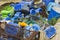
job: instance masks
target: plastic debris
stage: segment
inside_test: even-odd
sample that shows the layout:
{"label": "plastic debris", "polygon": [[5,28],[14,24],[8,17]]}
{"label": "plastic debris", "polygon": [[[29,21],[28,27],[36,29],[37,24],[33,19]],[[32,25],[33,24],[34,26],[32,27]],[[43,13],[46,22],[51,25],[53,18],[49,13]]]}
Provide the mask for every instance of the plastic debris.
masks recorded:
{"label": "plastic debris", "polygon": [[17,24],[15,24],[11,22],[7,23],[12,25],[14,26],[7,26],[5,27],[5,31],[7,34],[16,35],[18,32]]}
{"label": "plastic debris", "polygon": [[46,34],[47,38],[49,38],[49,39],[53,37],[54,37],[55,33],[56,35],[56,30],[54,26],[51,26],[49,27],[44,30]]}
{"label": "plastic debris", "polygon": [[35,15],[36,13],[37,12],[33,9],[31,9],[30,12],[31,15]]}
{"label": "plastic debris", "polygon": [[17,4],[14,6],[14,10],[17,11],[21,10],[21,4]]}
{"label": "plastic debris", "polygon": [[39,25],[35,24],[34,25],[33,23],[32,28],[34,31],[39,31],[41,29]]}
{"label": "plastic debris", "polygon": [[55,2],[55,0],[51,0],[47,1],[48,0],[43,0],[43,2],[44,2],[46,6],[51,2]]}

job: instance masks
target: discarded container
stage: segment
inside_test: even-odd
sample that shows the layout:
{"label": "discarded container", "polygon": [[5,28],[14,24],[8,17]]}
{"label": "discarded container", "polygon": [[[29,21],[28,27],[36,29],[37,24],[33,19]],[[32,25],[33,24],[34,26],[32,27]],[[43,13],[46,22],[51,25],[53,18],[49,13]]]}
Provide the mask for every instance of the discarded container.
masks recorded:
{"label": "discarded container", "polygon": [[[6,34],[7,37],[7,40],[21,40],[24,39],[24,40],[33,40],[33,39],[37,39],[38,40],[39,39],[39,37],[38,38],[35,38],[37,34],[38,35],[38,32],[35,31],[26,30],[25,28],[22,29],[21,27],[18,27],[15,23],[12,22],[11,23],[10,22],[5,25],[6,26],[4,30],[4,33],[3,34]],[[25,38],[25,34],[26,32],[31,32],[31,35],[30,36]],[[19,29],[19,30],[16,30],[16,29]],[[10,24],[11,24],[11,25]],[[28,27],[29,27],[29,26]],[[25,30],[26,30],[26,31]],[[18,31],[18,32],[17,31]],[[25,32],[24,32],[25,31]],[[5,35],[4,35],[5,36]]]}
{"label": "discarded container", "polygon": [[50,0],[46,1],[48,0],[43,0],[43,1],[47,7],[50,2],[55,2],[55,0]]}
{"label": "discarded container", "polygon": [[29,11],[28,3],[25,2],[21,4],[21,9]]}
{"label": "discarded container", "polygon": [[47,7],[47,11],[49,11],[50,12],[53,6],[58,6],[60,5],[53,2],[50,2]]}
{"label": "discarded container", "polygon": [[56,31],[55,27],[51,26],[49,27],[44,30],[47,38],[49,39],[55,36],[56,32]]}
{"label": "discarded container", "polygon": [[15,4],[14,9],[16,10],[14,11],[19,11],[23,9],[29,11],[29,8],[26,2],[20,2],[22,3]]}
{"label": "discarded container", "polygon": [[5,31],[6,33],[12,35],[17,35],[18,31],[17,24],[15,24],[11,22],[7,24],[11,25],[10,24],[14,26],[7,26],[6,24]]}
{"label": "discarded container", "polygon": [[60,18],[60,6],[53,6],[48,17],[48,20],[52,20],[50,19],[55,18],[57,19]]}

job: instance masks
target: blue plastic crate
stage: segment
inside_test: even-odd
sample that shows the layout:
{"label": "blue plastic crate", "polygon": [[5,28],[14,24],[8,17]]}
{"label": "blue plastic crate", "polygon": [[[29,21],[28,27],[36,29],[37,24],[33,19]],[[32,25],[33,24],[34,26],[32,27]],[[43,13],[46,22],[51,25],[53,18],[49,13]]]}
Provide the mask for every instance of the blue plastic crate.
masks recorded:
{"label": "blue plastic crate", "polygon": [[24,28],[27,29],[23,31],[25,31],[25,37],[29,37],[31,32],[26,30],[30,30],[31,28],[32,27],[28,26]]}
{"label": "blue plastic crate", "polygon": [[49,27],[44,30],[46,34],[47,38],[49,38],[49,39],[53,37],[56,33],[56,29],[52,26]]}
{"label": "blue plastic crate", "polygon": [[17,24],[11,23],[8,24],[12,25],[14,26],[7,26],[6,24],[5,31],[7,34],[16,35],[18,32]]}

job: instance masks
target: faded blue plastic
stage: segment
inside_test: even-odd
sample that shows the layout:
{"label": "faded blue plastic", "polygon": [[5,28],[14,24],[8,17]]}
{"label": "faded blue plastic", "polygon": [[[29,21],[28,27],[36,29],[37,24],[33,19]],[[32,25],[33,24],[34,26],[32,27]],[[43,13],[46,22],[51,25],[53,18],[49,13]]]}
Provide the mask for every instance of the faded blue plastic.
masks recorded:
{"label": "faded blue plastic", "polygon": [[39,31],[41,29],[39,25],[35,24],[34,25],[33,23],[32,28],[34,31]]}
{"label": "faded blue plastic", "polygon": [[12,18],[8,17],[4,20],[12,20],[10,19]]}
{"label": "faded blue plastic", "polygon": [[32,27],[28,26],[24,28],[27,30],[30,30],[31,28]]}
{"label": "faded blue plastic", "polygon": [[31,9],[30,12],[31,15],[35,15],[36,13],[37,12],[33,9]]}
{"label": "faded blue plastic", "polygon": [[[24,29],[28,30],[32,30],[33,28],[33,31],[39,32],[37,31],[41,30],[40,26],[36,24],[33,24],[31,28],[31,26],[28,26]],[[26,37],[29,37],[31,32],[30,31],[26,31],[25,33]]]}
{"label": "faded blue plastic", "polygon": [[13,26],[7,26],[5,27],[5,31],[7,34],[16,35],[18,32],[17,24],[11,22],[7,24],[15,25]]}
{"label": "faded blue plastic", "polygon": [[55,0],[42,0],[45,4],[46,6],[51,2],[55,2]]}
{"label": "faded blue plastic", "polygon": [[53,6],[57,6],[59,5],[53,2],[50,2],[47,7],[47,11],[51,11],[51,10]]}
{"label": "faded blue plastic", "polygon": [[18,26],[18,24],[11,22],[8,23],[8,24],[16,26]]}
{"label": "faded blue plastic", "polygon": [[[26,31],[25,34],[26,37],[29,37],[30,35],[30,31]],[[30,30],[31,28],[32,27],[28,26],[24,28],[27,30]]]}
{"label": "faded blue plastic", "polygon": [[36,11],[36,13],[38,13],[42,11],[42,8],[38,8],[34,11]]}
{"label": "faded blue plastic", "polygon": [[51,20],[52,18],[56,18],[56,19],[60,18],[60,13],[59,13],[54,10],[52,8],[48,17],[48,20]]}
{"label": "faded blue plastic", "polygon": [[22,10],[21,9],[21,4],[15,4],[14,9],[16,11]]}
{"label": "faded blue plastic", "polygon": [[[32,27],[28,26],[27,25],[26,30],[30,30],[33,29],[33,31],[37,31],[37,33],[40,29],[40,26],[36,24],[32,24],[34,25]],[[30,31],[26,31],[25,34],[26,37],[29,37],[31,32]]]}
{"label": "faded blue plastic", "polygon": [[46,34],[47,38],[49,38],[49,39],[53,37],[56,33],[56,29],[52,26],[49,27],[44,30]]}
{"label": "faded blue plastic", "polygon": [[16,12],[14,16],[15,17],[20,17],[18,18],[22,17],[22,13],[20,12]]}
{"label": "faded blue plastic", "polygon": [[10,19],[13,21],[15,20],[18,19],[18,17],[14,17]]}

